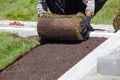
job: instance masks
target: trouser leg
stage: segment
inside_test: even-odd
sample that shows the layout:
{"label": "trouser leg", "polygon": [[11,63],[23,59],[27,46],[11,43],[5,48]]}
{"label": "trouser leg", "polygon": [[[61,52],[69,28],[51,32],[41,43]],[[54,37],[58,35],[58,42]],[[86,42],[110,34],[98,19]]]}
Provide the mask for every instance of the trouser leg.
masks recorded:
{"label": "trouser leg", "polygon": [[51,12],[57,14],[61,14],[61,15],[65,14],[65,0],[47,0],[47,5]]}
{"label": "trouser leg", "polygon": [[95,14],[101,9],[107,0],[95,0]]}
{"label": "trouser leg", "polygon": [[83,0],[47,0],[47,4],[51,12],[57,14],[77,14],[75,13],[80,12],[85,13],[85,11],[86,5],[81,1]]}
{"label": "trouser leg", "polygon": [[66,0],[66,7],[65,8],[66,14],[75,14],[79,12],[85,13],[85,11],[86,5],[81,1],[83,0]]}

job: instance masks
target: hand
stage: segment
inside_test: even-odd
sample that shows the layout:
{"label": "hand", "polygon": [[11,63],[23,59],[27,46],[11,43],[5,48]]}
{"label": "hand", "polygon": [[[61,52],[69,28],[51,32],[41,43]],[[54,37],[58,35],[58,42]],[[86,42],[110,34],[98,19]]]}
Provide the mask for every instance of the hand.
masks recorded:
{"label": "hand", "polygon": [[42,17],[45,13],[46,14],[48,13],[45,11],[41,11],[43,12],[38,13],[38,17]]}
{"label": "hand", "polygon": [[84,36],[82,37],[86,37],[87,33],[91,31],[95,31],[94,30],[91,26],[90,24],[91,16],[86,16],[82,21],[81,23],[82,27],[82,32],[80,33]]}

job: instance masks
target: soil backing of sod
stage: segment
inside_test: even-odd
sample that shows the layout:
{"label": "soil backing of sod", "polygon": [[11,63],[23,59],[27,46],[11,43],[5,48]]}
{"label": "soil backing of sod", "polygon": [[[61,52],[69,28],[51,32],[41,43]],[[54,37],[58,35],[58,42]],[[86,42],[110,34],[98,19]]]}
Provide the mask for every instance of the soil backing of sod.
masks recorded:
{"label": "soil backing of sod", "polygon": [[83,37],[81,33],[82,33],[81,28],[82,25],[81,24],[82,20],[84,16],[82,13],[78,13],[77,15],[57,15],[53,14],[52,16],[52,14],[44,15],[44,17],[40,18],[38,22],[37,27],[38,35],[42,38],[52,40],[57,40],[72,41],[78,41],[83,40]]}
{"label": "soil backing of sod", "polygon": [[91,38],[87,40],[80,43],[75,44],[51,43],[39,46],[35,48],[30,51],[25,55],[11,65],[7,67],[7,68],[0,72],[0,80],[56,80],[68,70],[79,61],[82,59],[89,53],[99,45],[107,39],[104,38]]}

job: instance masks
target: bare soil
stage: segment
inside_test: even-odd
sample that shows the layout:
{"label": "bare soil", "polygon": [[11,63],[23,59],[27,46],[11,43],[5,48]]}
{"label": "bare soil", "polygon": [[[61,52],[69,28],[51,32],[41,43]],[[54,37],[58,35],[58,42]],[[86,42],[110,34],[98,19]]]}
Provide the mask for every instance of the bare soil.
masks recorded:
{"label": "bare soil", "polygon": [[83,58],[94,49],[99,45],[107,39],[104,38],[91,38],[87,40],[80,43],[73,44],[67,43],[50,43],[43,45],[37,47],[33,49],[26,53],[26,55],[25,55],[11,65],[7,67],[7,68],[0,72],[0,80],[56,80],[63,74],[79,61]]}

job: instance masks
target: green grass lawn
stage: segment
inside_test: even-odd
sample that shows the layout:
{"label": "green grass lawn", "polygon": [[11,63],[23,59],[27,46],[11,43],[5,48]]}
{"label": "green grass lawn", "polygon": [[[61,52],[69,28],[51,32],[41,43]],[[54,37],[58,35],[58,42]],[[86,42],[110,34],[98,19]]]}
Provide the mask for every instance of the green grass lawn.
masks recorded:
{"label": "green grass lawn", "polygon": [[37,4],[37,0],[0,0],[0,19],[8,19],[12,20],[10,19],[15,20],[33,20],[31,21],[37,20],[37,14],[36,16],[37,12],[36,6]]}
{"label": "green grass lawn", "polygon": [[14,34],[3,32],[1,33],[0,34],[0,70],[1,70],[6,67],[6,66],[10,64],[14,61],[19,57],[24,54],[25,54],[25,52],[36,46],[38,43],[37,41],[33,40],[34,41],[29,41],[22,38],[17,37],[17,34]]}
{"label": "green grass lawn", "polygon": [[[37,10],[36,5],[37,7],[37,1],[39,0],[5,0],[7,1],[3,0],[0,0],[0,19],[20,20],[35,21],[37,21],[38,20],[37,15]],[[112,24],[112,22],[118,11],[120,3],[120,0],[107,0],[106,4],[104,6],[97,14],[92,20],[92,23],[99,24]]]}
{"label": "green grass lawn", "polygon": [[99,24],[112,24],[113,22],[113,20],[119,11],[120,9],[120,0],[107,0],[107,1],[101,10],[96,14],[92,20],[92,23]]}

